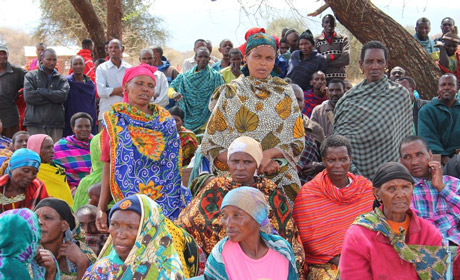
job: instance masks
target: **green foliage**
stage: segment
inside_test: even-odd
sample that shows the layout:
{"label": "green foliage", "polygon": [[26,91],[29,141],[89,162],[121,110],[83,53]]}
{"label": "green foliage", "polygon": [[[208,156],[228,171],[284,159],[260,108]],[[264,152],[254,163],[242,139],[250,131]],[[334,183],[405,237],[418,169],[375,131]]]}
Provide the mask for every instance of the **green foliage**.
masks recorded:
{"label": "green foliage", "polygon": [[300,33],[304,32],[308,28],[307,24],[301,20],[293,17],[288,18],[284,17],[280,17],[282,18],[277,18],[272,21],[269,23],[267,29],[266,27],[266,32],[267,34],[274,35],[281,39],[281,37],[282,29],[286,27],[288,28],[292,28],[296,30]]}

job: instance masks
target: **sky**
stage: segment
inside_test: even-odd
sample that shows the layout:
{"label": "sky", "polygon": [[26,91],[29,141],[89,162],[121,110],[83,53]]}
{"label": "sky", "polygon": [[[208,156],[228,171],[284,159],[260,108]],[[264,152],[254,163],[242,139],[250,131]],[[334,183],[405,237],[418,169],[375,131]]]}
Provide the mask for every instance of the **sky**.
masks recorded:
{"label": "sky", "polygon": [[[216,46],[223,38],[229,38],[236,46],[244,43],[244,35],[247,29],[256,26],[266,27],[273,18],[299,16],[305,21],[314,34],[321,33],[321,16],[313,18],[305,16],[322,5],[323,1],[310,0],[219,0],[214,1],[208,0],[154,0],[151,12],[163,19],[163,28],[168,31],[170,38],[166,43],[166,45],[180,51],[187,51],[193,49],[193,43],[197,38],[210,39]],[[403,26],[414,26],[417,19],[423,16],[428,17],[432,23],[432,30],[430,34],[440,33],[440,21],[446,16],[453,17],[460,25],[460,6],[456,0],[372,0],[374,4],[392,17]],[[40,13],[38,0],[0,0],[0,25],[18,29],[30,33],[39,23]],[[254,16],[254,12],[262,1],[269,5],[268,11],[264,4],[260,9],[262,15]],[[241,2],[245,3],[252,16],[241,9]],[[293,14],[290,7],[296,7],[298,14]],[[332,13],[328,8],[323,14]]]}

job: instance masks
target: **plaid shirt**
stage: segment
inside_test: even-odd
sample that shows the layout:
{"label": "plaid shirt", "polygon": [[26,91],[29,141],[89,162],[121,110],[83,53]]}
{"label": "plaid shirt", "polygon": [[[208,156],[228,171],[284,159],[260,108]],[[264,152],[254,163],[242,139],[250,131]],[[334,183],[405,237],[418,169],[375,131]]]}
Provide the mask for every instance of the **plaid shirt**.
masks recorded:
{"label": "plaid shirt", "polygon": [[315,94],[314,93],[313,89],[309,90],[304,92],[304,97],[305,107],[303,111],[303,114],[307,115],[310,119],[313,110],[316,106],[321,104],[328,99],[326,94],[324,97],[320,97]]}
{"label": "plaid shirt", "polygon": [[[321,159],[319,152],[319,150],[315,140],[312,135],[306,134],[305,137],[305,147],[302,153],[301,153],[299,161],[297,163],[297,169],[300,170],[309,164],[313,162],[319,162]],[[314,178],[316,174],[312,176],[305,176],[299,173],[298,175],[302,185]]]}
{"label": "plaid shirt", "polygon": [[460,232],[459,228],[460,220],[460,182],[457,178],[449,176],[443,176],[443,181],[445,185],[444,189],[440,192],[433,186],[431,180],[424,178],[414,178],[416,183],[414,189],[411,206],[414,209],[418,211],[420,217],[428,220],[434,224],[440,231],[444,239],[448,239],[459,245],[460,243]]}
{"label": "plaid shirt", "polygon": [[105,243],[108,237],[108,234],[99,233],[93,234],[89,233],[85,233],[85,242],[88,247],[93,250],[93,252],[98,256]]}

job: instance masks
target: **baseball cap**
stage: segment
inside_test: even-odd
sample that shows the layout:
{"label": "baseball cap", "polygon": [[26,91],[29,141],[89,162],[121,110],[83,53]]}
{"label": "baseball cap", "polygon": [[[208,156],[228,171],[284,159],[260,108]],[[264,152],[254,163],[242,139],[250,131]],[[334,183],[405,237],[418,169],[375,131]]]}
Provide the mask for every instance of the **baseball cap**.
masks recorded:
{"label": "baseball cap", "polygon": [[2,44],[0,44],[0,51],[6,51],[4,52],[8,53],[8,47],[6,45]]}

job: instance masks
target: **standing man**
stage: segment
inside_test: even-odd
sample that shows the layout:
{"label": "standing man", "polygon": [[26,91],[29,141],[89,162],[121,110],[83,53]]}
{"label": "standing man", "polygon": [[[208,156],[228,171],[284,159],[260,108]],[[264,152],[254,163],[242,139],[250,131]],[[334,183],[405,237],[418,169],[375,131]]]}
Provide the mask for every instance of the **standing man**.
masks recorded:
{"label": "standing man", "polygon": [[[83,58],[85,63],[85,68],[83,74],[87,76],[94,82],[96,82],[96,81],[95,67],[93,61],[92,53],[94,49],[94,44],[92,40],[88,38],[87,38],[82,41],[82,49],[76,54]],[[69,74],[72,74],[72,67],[69,71]]]}
{"label": "standing man", "polygon": [[207,44],[206,40],[202,39],[197,39],[194,44],[194,50],[193,48],[194,54],[195,55],[191,57],[184,60],[182,69],[182,73],[184,73],[188,71],[193,68],[196,64],[195,58],[197,49],[201,47],[203,47],[207,48]]}
{"label": "standing man", "polygon": [[325,74],[321,71],[316,71],[318,72],[313,73],[312,78],[309,84],[313,87],[304,93],[305,107],[302,113],[310,118],[314,108],[322,103],[327,100],[327,93],[326,78]]}
{"label": "standing man", "polygon": [[55,68],[57,63],[57,56],[55,51],[49,48],[44,50],[42,64],[38,69],[29,72],[25,75],[24,86],[24,95],[26,107],[24,123],[30,135],[39,134],[48,134],[56,143],[62,136],[65,123],[64,104],[67,98],[70,87],[66,78],[58,73]]}
{"label": "standing man", "polygon": [[16,100],[19,95],[19,90],[23,87],[25,71],[21,68],[11,65],[8,61],[8,49],[6,45],[0,45],[0,119],[3,124],[3,130],[2,134],[6,137],[11,138],[19,129],[19,113],[16,104]]}
{"label": "standing man", "polygon": [[108,52],[110,59],[106,62],[101,64],[96,70],[96,85],[98,94],[100,98],[99,103],[99,113],[98,117],[99,123],[99,130],[103,128],[102,122],[103,114],[110,109],[111,105],[118,102],[122,102],[123,97],[122,81],[125,71],[132,66],[122,59],[124,48],[120,40],[116,39],[112,39],[109,43],[108,48]]}
{"label": "standing man", "polygon": [[294,29],[290,29],[288,30],[287,30],[284,36],[284,38],[289,46],[289,51],[285,52],[282,56],[282,57],[285,61],[289,62],[290,57],[293,52],[297,50],[299,50],[299,33]]}
{"label": "standing man", "polygon": [[404,87],[408,90],[412,105],[413,111],[413,133],[414,135],[418,135],[418,114],[421,108],[425,105],[429,103],[429,101],[418,98],[415,98],[416,83],[414,79],[413,78],[408,76],[404,76],[395,81]]}
{"label": "standing man", "polygon": [[442,35],[434,40],[435,43],[442,40],[443,35],[448,34],[446,33],[452,32],[457,33],[455,30],[455,21],[453,18],[449,17],[445,17],[441,22],[441,26],[440,26],[442,33]]}
{"label": "standing man", "polygon": [[159,46],[151,46],[150,48],[153,52],[153,66],[157,67],[158,70],[164,73],[167,79],[169,84],[179,75],[179,71],[174,67],[170,65],[170,63],[167,58],[163,55],[163,49]]}
{"label": "standing man", "polygon": [[421,17],[423,18],[418,19],[416,23],[415,32],[414,37],[429,54],[433,53],[435,50],[434,45],[434,41],[429,38],[429,33],[431,29],[431,25],[429,19],[425,17]]}
{"label": "standing man", "polygon": [[233,48],[233,44],[229,39],[225,39],[221,41],[219,47],[219,51],[222,55],[223,56],[222,60],[219,61],[213,65],[212,66],[213,69],[217,71],[219,71],[228,66],[230,66],[230,62],[229,51]]}
{"label": "standing man", "polygon": [[348,138],[352,145],[352,156],[355,170],[367,178],[371,178],[379,165],[386,162],[397,161],[399,157],[398,149],[402,139],[412,134],[412,113],[410,99],[406,89],[396,83],[389,81],[385,73],[385,69],[388,65],[388,50],[380,41],[370,41],[362,46],[359,64],[365,78],[362,82],[351,89],[340,99],[336,105],[334,113],[334,133]]}
{"label": "standing man", "polygon": [[323,33],[315,38],[315,47],[319,53],[325,57],[327,64],[326,75],[326,79],[328,82],[334,78],[338,78],[344,80],[346,77],[346,67],[350,62],[350,47],[347,35],[339,34],[335,31],[336,23],[335,17],[330,14],[323,17],[322,21]]}
{"label": "standing man", "polygon": [[[166,77],[162,72],[157,70],[154,74],[156,81],[155,88],[155,92],[151,102],[157,104],[165,108],[169,103],[169,99],[167,95],[168,90],[169,86],[168,81]],[[149,64],[147,65],[153,66],[153,52],[150,48],[146,48],[141,50],[139,60],[142,63]]]}

